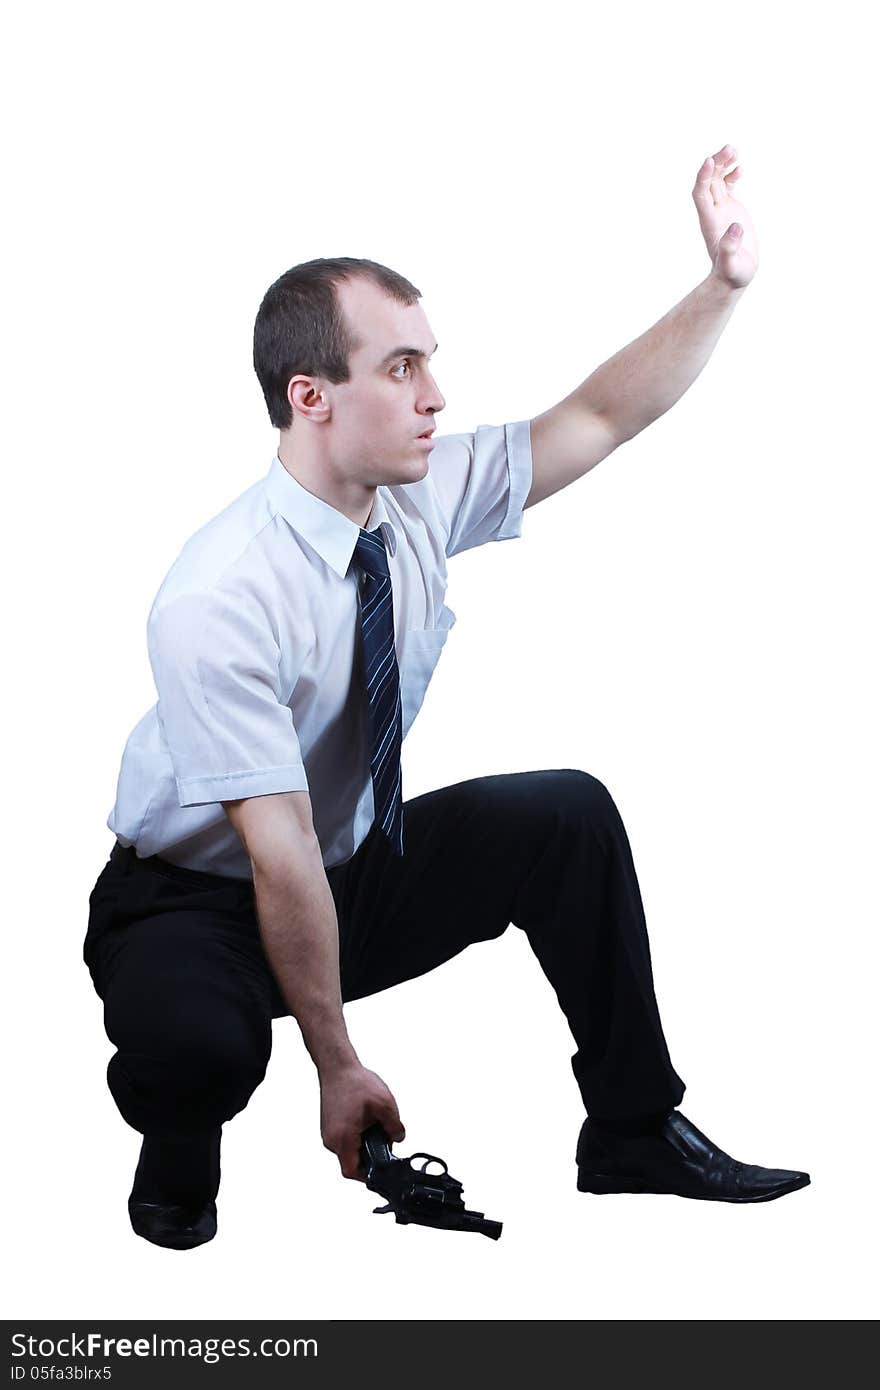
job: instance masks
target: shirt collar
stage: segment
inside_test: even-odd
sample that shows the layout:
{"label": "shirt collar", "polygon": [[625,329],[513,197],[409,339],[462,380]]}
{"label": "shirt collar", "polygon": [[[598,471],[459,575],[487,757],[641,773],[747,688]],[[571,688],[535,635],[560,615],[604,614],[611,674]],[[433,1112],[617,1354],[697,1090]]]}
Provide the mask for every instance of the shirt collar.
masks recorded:
{"label": "shirt collar", "polygon": [[[284,466],[276,454],[266,478],[267,493],[274,506],[327,564],[342,578],[346,576],[360,532],[358,525],[322,499],[307,490]],[[371,531],[380,529],[391,557],[396,553],[397,536],[380,491],[377,487],[371,512],[363,529]]]}

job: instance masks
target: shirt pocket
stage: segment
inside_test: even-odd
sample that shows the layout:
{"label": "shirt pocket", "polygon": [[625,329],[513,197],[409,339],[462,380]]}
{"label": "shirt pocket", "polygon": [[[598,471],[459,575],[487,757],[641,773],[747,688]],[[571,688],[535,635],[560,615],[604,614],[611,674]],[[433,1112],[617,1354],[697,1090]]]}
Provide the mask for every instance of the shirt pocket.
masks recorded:
{"label": "shirt pocket", "polygon": [[404,632],[399,666],[402,715],[402,736],[405,737],[422,705],[424,697],[450,630],[456,621],[456,614],[445,606],[440,614],[440,626],[422,629],[410,629]]}

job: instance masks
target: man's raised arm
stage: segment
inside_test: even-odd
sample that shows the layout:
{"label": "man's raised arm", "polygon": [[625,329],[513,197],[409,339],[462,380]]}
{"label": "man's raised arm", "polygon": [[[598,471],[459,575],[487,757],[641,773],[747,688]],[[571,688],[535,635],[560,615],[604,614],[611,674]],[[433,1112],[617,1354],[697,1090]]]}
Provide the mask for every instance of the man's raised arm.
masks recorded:
{"label": "man's raised arm", "polygon": [[[712,157],[708,157],[698,171],[692,194],[712,268],[704,280],[650,329],[602,364],[566,398],[531,421],[532,484],[524,509],[553,494],[585,474],[621,444],[633,438],[675,404],[700,374],[744,291],[756,272],[758,261],[757,238],[747,209],[731,195],[741,171],[735,150],[727,144]],[[648,208],[648,222],[662,213]],[[728,396],[724,408],[732,408]]]}

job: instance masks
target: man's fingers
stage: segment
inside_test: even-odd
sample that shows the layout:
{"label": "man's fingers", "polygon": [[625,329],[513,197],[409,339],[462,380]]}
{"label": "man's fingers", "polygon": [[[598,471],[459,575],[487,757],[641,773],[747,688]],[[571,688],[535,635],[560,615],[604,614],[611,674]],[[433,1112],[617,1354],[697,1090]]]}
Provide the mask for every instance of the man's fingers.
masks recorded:
{"label": "man's fingers", "polygon": [[364,1180],[364,1175],[360,1165],[360,1158],[359,1147],[348,1147],[338,1155],[342,1173],[345,1178]]}
{"label": "man's fingers", "polygon": [[392,1142],[401,1142],[405,1137],[405,1130],[396,1105],[393,1101],[386,1104],[379,1113],[379,1118],[385,1130]]}

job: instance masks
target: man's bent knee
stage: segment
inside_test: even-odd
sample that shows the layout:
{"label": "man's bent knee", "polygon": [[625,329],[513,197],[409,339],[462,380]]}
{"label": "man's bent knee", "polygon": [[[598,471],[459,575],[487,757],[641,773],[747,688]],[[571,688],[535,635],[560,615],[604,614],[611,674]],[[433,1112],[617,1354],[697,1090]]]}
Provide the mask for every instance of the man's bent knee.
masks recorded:
{"label": "man's bent knee", "polygon": [[603,828],[619,820],[618,810],[607,787],[593,775],[580,769],[554,769],[540,775],[551,780],[547,792],[555,809],[566,816],[579,820],[586,818],[600,836]]}
{"label": "man's bent knee", "polygon": [[119,1051],[111,1058],[107,1070],[107,1081],[115,1102],[126,1122],[141,1132],[174,1134],[206,1130],[221,1125],[245,1107],[254,1091],[264,1078],[268,1059],[245,1058],[220,1051],[159,1056]]}

